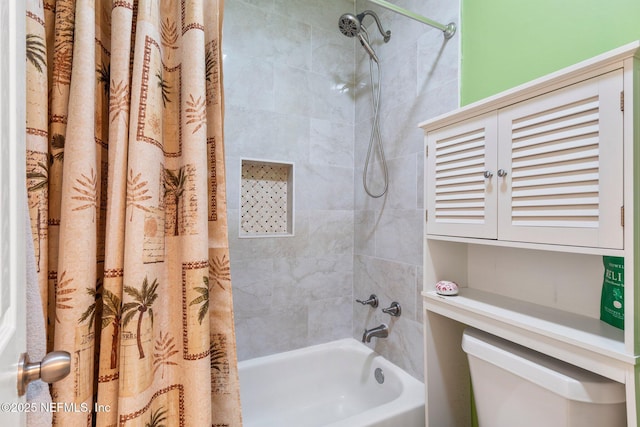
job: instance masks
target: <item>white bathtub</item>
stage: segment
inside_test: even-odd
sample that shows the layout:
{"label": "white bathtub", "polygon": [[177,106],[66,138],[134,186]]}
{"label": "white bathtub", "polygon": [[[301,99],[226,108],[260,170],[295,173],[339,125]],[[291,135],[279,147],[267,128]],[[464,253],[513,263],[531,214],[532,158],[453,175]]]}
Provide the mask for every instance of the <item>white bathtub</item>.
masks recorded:
{"label": "white bathtub", "polygon": [[[425,426],[424,401],[424,384],[354,339],[344,339],[324,344],[239,362],[242,409],[244,427],[315,427],[319,426],[346,427],[376,426],[381,427],[421,427]],[[384,375],[384,382],[380,385],[374,375],[376,368],[381,368]]]}

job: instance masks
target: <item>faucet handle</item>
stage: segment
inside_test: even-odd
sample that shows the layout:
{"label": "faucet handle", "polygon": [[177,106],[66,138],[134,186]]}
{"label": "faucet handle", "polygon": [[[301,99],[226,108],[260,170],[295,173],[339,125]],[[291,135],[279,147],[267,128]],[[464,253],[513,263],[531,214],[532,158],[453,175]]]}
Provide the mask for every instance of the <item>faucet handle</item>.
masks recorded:
{"label": "faucet handle", "polygon": [[383,312],[390,315],[395,317],[399,317],[401,314],[401,307],[399,303],[395,301],[391,303],[390,307],[389,307],[382,309]]}
{"label": "faucet handle", "polygon": [[378,299],[376,295],[375,294],[371,294],[368,300],[364,300],[356,299],[356,303],[357,302],[363,305],[369,305],[374,308],[378,308]]}

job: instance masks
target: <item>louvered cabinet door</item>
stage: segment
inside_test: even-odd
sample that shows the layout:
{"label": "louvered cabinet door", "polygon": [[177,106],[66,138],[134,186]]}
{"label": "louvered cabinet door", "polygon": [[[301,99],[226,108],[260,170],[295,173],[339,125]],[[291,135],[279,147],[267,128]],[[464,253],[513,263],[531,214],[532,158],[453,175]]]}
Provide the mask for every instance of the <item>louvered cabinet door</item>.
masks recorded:
{"label": "louvered cabinet door", "polygon": [[497,237],[496,224],[497,205],[495,184],[496,180],[497,113],[492,112],[428,133],[426,139],[427,153],[426,189],[427,211],[426,234],[495,239]]}
{"label": "louvered cabinet door", "polygon": [[621,209],[623,205],[623,113],[620,106],[623,87],[622,71],[618,70],[603,75],[500,110],[498,120],[499,134],[498,169],[503,171],[498,179],[499,194],[498,219],[499,240],[506,240],[622,249],[623,245],[623,230],[621,222]]}

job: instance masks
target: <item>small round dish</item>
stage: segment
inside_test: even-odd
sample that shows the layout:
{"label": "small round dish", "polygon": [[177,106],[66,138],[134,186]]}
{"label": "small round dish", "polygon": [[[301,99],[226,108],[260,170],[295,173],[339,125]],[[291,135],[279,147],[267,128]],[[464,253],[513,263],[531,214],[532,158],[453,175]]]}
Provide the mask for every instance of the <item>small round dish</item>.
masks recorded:
{"label": "small round dish", "polygon": [[440,280],[442,281],[437,282],[435,286],[436,292],[440,295],[453,296],[458,294],[458,286],[455,282],[444,280]]}

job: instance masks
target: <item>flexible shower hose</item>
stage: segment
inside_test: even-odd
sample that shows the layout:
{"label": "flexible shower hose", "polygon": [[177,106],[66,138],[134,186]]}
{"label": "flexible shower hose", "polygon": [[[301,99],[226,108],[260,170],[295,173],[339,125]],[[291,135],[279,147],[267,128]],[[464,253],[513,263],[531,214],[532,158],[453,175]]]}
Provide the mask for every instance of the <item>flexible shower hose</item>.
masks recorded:
{"label": "flexible shower hose", "polygon": [[[387,192],[389,180],[388,175],[388,169],[383,147],[379,124],[380,108],[381,78],[381,67],[379,63],[375,61],[370,56],[369,60],[371,93],[372,103],[374,114],[369,144],[364,167],[363,176],[363,185],[366,193],[373,198],[378,198],[382,196]],[[382,191],[378,193],[373,193],[368,186],[367,179],[369,164],[374,151],[376,147],[379,153],[384,177],[384,185]],[[374,73],[373,67],[374,61],[377,66],[377,90],[374,84]]]}

